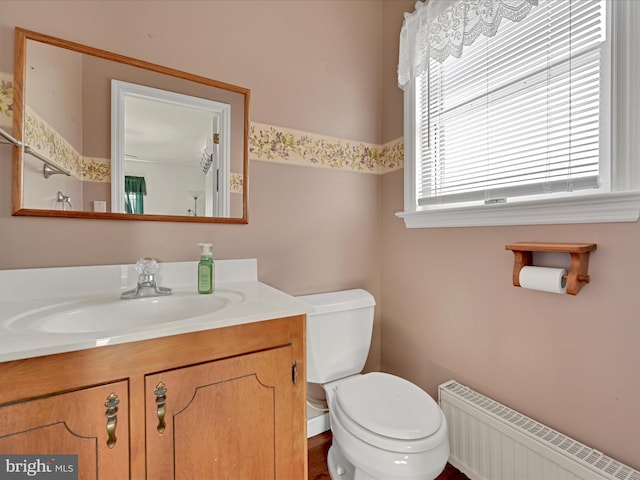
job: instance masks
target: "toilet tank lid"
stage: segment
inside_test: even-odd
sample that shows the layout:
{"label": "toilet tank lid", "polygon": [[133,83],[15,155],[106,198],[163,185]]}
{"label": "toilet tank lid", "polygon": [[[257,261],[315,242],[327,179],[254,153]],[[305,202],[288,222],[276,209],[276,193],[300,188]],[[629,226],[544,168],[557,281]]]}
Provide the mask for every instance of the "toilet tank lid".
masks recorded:
{"label": "toilet tank lid", "polygon": [[315,307],[315,314],[323,314],[335,312],[375,306],[375,299],[370,293],[362,289],[347,290],[334,292],[306,295],[297,297],[298,299]]}

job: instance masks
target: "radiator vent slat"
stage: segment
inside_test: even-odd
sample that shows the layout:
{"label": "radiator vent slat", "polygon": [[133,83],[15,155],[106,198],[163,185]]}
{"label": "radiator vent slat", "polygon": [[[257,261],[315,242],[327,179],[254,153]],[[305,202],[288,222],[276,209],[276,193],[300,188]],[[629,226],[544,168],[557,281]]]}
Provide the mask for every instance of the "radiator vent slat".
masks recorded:
{"label": "radiator vent slat", "polygon": [[451,462],[471,478],[480,480],[492,478],[510,478],[517,476],[519,480],[540,478],[540,471],[548,472],[544,480],[552,480],[551,475],[555,478],[599,478],[605,480],[640,480],[640,472],[530,418],[455,381],[451,381],[439,386],[439,401],[450,426]]}

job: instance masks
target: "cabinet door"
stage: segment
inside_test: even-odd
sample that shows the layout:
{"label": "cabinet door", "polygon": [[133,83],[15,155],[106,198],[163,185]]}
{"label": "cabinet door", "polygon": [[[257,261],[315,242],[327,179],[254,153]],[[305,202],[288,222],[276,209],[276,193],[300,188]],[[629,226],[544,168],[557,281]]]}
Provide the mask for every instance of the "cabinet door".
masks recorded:
{"label": "cabinet door", "polygon": [[54,456],[67,454],[78,455],[78,479],[122,480],[129,477],[129,442],[127,397],[128,385],[126,381],[114,383],[50,396],[17,403],[0,406],[0,453],[6,454]]}
{"label": "cabinet door", "polygon": [[291,479],[292,446],[295,440],[291,415],[293,394],[291,346],[278,348],[146,376],[147,426],[147,479],[167,478],[182,479],[248,480]]}

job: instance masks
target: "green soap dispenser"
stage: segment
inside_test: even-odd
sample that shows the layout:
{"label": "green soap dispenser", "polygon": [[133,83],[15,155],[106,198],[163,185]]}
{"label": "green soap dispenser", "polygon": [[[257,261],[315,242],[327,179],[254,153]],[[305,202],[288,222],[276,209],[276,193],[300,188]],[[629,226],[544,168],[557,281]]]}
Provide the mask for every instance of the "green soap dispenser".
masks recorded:
{"label": "green soap dispenser", "polygon": [[198,267],[197,281],[198,283],[198,292],[201,294],[209,294],[213,293],[214,287],[214,264],[212,256],[211,247],[211,243],[198,243],[202,250]]}

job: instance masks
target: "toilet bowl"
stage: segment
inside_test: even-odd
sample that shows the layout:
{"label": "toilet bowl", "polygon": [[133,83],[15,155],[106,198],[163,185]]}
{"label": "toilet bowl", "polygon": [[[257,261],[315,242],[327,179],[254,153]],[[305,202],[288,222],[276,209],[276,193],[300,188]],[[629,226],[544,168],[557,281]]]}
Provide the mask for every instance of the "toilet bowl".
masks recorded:
{"label": "toilet bowl", "polygon": [[327,461],[331,480],[431,480],[437,477],[445,467],[449,454],[448,433],[446,419],[437,404],[426,392],[410,382],[397,376],[379,372],[361,374],[368,353],[373,324],[374,298],[364,290],[345,291],[298,297],[315,307],[315,312],[307,317],[307,381],[323,387],[329,408],[332,442]]}
{"label": "toilet bowl", "polygon": [[[435,401],[419,387],[399,377],[379,372],[373,372],[363,375],[359,375],[327,385],[331,427],[334,442],[330,451],[329,468],[332,479],[405,479],[410,480],[433,479],[442,472],[449,456],[449,448],[446,419]],[[352,468],[354,472],[354,477],[345,476],[343,472]]]}

